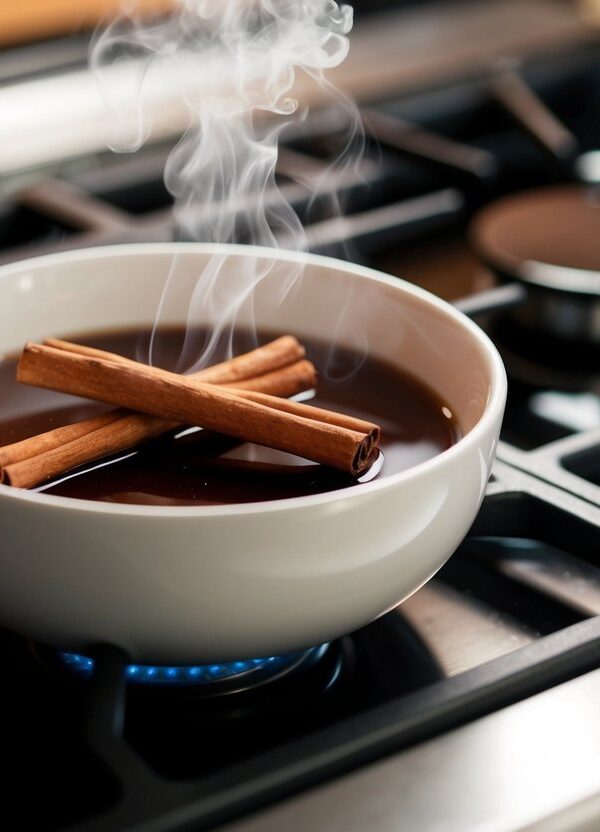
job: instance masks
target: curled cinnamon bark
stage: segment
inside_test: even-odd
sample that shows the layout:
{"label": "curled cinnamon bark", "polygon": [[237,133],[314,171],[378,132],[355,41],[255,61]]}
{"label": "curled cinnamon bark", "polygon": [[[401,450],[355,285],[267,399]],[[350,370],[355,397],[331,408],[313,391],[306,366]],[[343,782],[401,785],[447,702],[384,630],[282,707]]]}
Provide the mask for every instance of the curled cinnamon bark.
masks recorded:
{"label": "curled cinnamon bark", "polygon": [[[103,415],[64,426],[0,448],[0,482],[23,488],[31,488],[76,467],[128,449],[176,428],[178,424],[120,408]],[[257,349],[195,373],[190,378],[217,383],[234,384],[250,391],[284,397],[289,397],[313,388],[316,383],[316,372],[313,364],[304,359],[305,349],[293,336],[284,336]],[[138,366],[136,362],[114,354],[56,339],[49,339],[46,343],[66,351]]]}
{"label": "curled cinnamon bark", "polygon": [[[306,353],[304,346],[293,336],[286,335],[246,353],[236,356],[229,360],[206,368],[190,376],[206,383],[219,384],[234,384],[238,381],[256,377],[288,366],[304,358]],[[46,346],[80,355],[126,364],[136,367],[140,366],[139,362],[110,352],[58,339],[49,338],[43,342]]]}
{"label": "curled cinnamon bark", "polygon": [[357,476],[367,468],[379,435],[377,426],[337,414],[319,415],[313,408],[297,403],[290,409],[289,403],[277,398],[210,385],[159,369],[97,356],[84,355],[43,345],[28,344],[23,351],[18,369],[18,381],[90,398],[143,412],[173,422],[198,425],[225,434],[292,453],[339,469]]}
{"label": "curled cinnamon bark", "polygon": [[[0,482],[22,488],[31,488],[74,468],[129,449],[176,429],[181,425],[151,415],[118,409],[102,416],[72,425],[65,426],[0,449]],[[303,360],[288,367],[257,377],[236,382],[247,389],[239,389],[240,396],[249,391],[265,392],[277,396],[291,396],[314,387],[316,379],[314,367],[310,362]]]}

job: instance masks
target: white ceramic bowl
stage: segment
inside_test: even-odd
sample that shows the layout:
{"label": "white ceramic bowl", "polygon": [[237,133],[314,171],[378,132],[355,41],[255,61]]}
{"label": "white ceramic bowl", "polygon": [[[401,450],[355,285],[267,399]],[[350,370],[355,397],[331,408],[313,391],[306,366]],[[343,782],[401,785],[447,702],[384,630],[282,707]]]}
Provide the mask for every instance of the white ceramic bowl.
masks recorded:
{"label": "white ceramic bowl", "polygon": [[[483,497],[494,455],[506,396],[506,374],[494,346],[476,325],[439,299],[405,282],[358,266],[316,256],[307,256],[304,277],[278,306],[274,301],[281,279],[300,258],[293,254],[199,244],[144,244],[68,252],[17,263],[0,268],[0,354],[17,350],[29,339],[152,323],[165,278],[175,257],[180,290],[165,314],[171,322],[184,322],[191,288],[211,254],[228,252],[227,269],[238,271],[243,257],[275,258],[274,268],[258,289],[254,303],[259,325],[308,337],[335,334],[342,345],[368,341],[369,351],[420,377],[442,397],[457,416],[465,437],[444,453],[403,473],[328,494],[254,504],[214,507],[154,507],[86,502],[0,486],[1,563],[0,568],[0,623],[47,644],[84,652],[93,643],[109,642],[122,646],[138,661],[169,662],[223,661],[283,653],[325,642],[368,623],[412,594],[444,564],[468,531]],[[335,318],[343,298],[347,309],[341,324]]]}

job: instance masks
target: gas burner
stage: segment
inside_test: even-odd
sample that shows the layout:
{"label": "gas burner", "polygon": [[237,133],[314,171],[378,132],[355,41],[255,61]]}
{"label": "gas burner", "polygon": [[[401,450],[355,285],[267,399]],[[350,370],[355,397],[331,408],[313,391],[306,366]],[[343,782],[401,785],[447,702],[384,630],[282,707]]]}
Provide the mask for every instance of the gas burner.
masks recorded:
{"label": "gas burner", "polygon": [[535,334],[561,339],[564,345],[571,344],[598,346],[600,339],[598,320],[598,291],[600,276],[600,251],[597,244],[596,231],[600,217],[600,202],[597,188],[571,184],[536,189],[509,196],[490,204],[477,215],[471,227],[473,241],[483,260],[501,276],[517,280],[528,288],[529,300],[515,311],[514,320]]}
{"label": "gas burner", "polygon": [[[203,693],[211,696],[250,690],[294,673],[298,673],[308,669],[321,660],[329,648],[328,643],[303,651],[285,655],[229,662],[179,666],[147,664],[129,664],[125,671],[127,680],[131,685],[151,687],[185,687],[202,688]],[[71,672],[81,678],[91,679],[94,672],[94,660],[90,657],[68,652],[61,652],[58,657],[61,664]]]}

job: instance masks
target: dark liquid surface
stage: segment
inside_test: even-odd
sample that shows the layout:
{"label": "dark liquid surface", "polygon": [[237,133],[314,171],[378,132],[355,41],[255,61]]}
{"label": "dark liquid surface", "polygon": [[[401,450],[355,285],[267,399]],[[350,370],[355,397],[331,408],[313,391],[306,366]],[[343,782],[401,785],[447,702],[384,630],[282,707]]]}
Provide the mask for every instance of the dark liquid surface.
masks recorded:
{"label": "dark liquid surface", "polygon": [[[183,433],[183,429],[112,458],[94,462],[41,487],[45,493],[92,500],[153,505],[209,505],[263,501],[320,493],[355,485],[357,480],[344,473],[274,450],[201,431]],[[432,458],[455,443],[458,437],[456,424],[442,401],[420,383],[383,362],[361,357],[349,350],[338,349],[332,358],[330,345],[304,340],[310,360],[316,365],[320,375],[317,394],[310,398],[311,404],[360,417],[382,426],[382,457],[364,477],[363,481],[396,473]],[[110,407],[64,395],[15,383],[15,360],[0,361],[0,446],[107,411]],[[131,330],[72,339],[134,358],[138,344],[147,340],[147,333]],[[162,330],[158,343],[160,350],[157,363],[167,369],[174,369],[180,352],[183,330]],[[234,347],[236,354],[254,346],[242,333]],[[266,342],[273,337],[270,333],[260,340]]]}

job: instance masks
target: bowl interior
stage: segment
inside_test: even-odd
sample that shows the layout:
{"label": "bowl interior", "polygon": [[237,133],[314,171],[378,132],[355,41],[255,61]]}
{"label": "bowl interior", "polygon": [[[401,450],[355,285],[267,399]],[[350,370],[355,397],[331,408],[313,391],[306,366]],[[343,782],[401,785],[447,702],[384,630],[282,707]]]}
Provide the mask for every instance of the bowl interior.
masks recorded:
{"label": "bowl interior", "polygon": [[226,306],[231,295],[253,273],[264,275],[252,296],[238,309],[237,320],[246,327],[254,317],[259,328],[289,332],[300,337],[330,338],[338,344],[377,356],[418,377],[437,393],[453,411],[463,433],[469,432],[483,415],[492,389],[493,369],[489,351],[475,329],[440,302],[398,280],[377,275],[359,267],[323,258],[308,258],[301,272],[295,255],[275,254],[246,248],[172,244],[164,245],[126,246],[67,253],[7,266],[0,273],[0,355],[19,350],[25,341],[88,331],[151,325],[161,304],[160,324],[184,324],[191,308],[195,325],[210,323],[217,311],[198,310],[198,279],[215,252],[220,252],[220,306]]}

